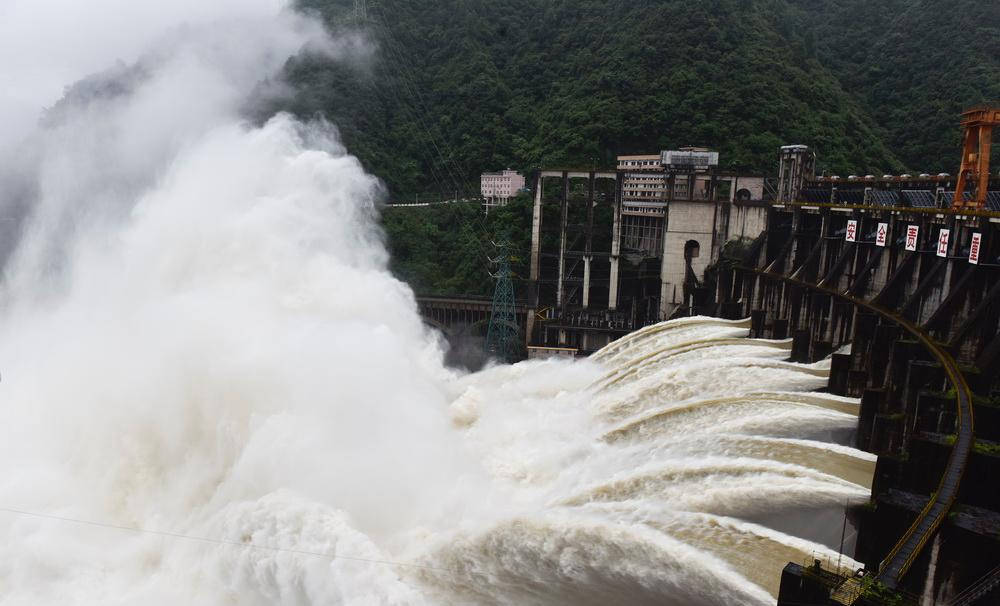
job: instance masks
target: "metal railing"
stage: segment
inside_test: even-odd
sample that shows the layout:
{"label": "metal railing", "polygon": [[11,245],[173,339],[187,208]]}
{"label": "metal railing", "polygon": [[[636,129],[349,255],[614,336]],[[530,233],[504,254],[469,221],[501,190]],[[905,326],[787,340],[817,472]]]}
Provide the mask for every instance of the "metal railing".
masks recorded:
{"label": "metal railing", "polygon": [[896,606],[917,606],[920,602],[920,597],[912,593],[889,588],[878,581],[875,576],[843,565],[840,560],[826,556],[814,558],[802,566],[803,574],[825,586],[829,591],[829,597],[832,602],[846,606],[851,606],[863,597],[887,599]]}
{"label": "metal railing", "polygon": [[948,602],[947,606],[972,606],[978,600],[1000,586],[1000,566],[997,566],[970,586],[955,596]]}

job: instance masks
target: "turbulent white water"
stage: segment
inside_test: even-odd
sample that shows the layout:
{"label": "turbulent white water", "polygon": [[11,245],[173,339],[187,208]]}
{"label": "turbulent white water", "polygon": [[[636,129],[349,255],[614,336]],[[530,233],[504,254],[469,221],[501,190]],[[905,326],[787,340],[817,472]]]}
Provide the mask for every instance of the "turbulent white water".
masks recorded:
{"label": "turbulent white water", "polygon": [[247,101],[278,87],[271,79],[287,56],[305,47],[343,60],[358,44],[332,43],[307,19],[265,11],[273,2],[259,0],[165,33],[148,53],[73,88],[30,138],[3,151],[0,211],[17,220],[16,249],[6,263],[0,302],[0,604],[771,604],[783,564],[836,555],[816,521],[867,495],[874,461],[867,455],[833,443],[854,427],[858,402],[809,392],[825,385],[827,366],[787,364],[788,343],[748,340],[746,324],[697,317],[643,329],[584,362],[535,361],[463,375],[444,368],[440,340],[421,324],[410,289],[391,277],[375,222],[379,184],[340,146],[333,128],[280,115],[257,127],[241,120]]}

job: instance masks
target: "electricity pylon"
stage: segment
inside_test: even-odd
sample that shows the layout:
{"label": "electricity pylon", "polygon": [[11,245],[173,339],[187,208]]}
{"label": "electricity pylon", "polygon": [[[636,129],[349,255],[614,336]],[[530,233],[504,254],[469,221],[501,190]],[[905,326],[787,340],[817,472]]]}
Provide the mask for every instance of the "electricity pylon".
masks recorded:
{"label": "electricity pylon", "polygon": [[513,362],[518,344],[518,330],[512,274],[510,266],[510,246],[508,240],[495,243],[499,253],[497,258],[490,260],[497,265],[497,271],[493,276],[496,280],[489,325],[484,349],[487,356],[502,362]]}
{"label": "electricity pylon", "polygon": [[367,0],[354,0],[354,18],[357,23],[361,23],[367,20]]}

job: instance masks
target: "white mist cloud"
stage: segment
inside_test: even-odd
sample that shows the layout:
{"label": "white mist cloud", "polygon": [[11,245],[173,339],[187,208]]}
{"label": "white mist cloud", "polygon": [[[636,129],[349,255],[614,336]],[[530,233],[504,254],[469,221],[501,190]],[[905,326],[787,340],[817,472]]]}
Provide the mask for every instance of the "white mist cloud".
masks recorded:
{"label": "white mist cloud", "polygon": [[[448,418],[440,344],[422,327],[411,291],[389,274],[374,211],[381,187],[339,143],[334,127],[279,115],[256,127],[242,113],[258,94],[271,92],[286,59],[302,50],[350,57],[366,49],[358,38],[330,40],[318,24],[270,2],[103,2],[5,4],[0,38],[13,58],[2,89],[15,88],[0,108],[5,133],[24,132],[23,142],[7,148],[0,176],[0,210],[19,214],[19,231],[0,286],[0,505],[109,523],[323,551],[346,549],[353,557],[386,558],[380,543],[438,517],[456,479],[471,470]],[[264,572],[274,553],[173,542],[128,533],[94,534],[95,529],[0,514],[0,604],[264,603],[331,603],[359,599],[379,603],[412,593],[382,564],[358,566],[309,557],[272,575]],[[330,586],[338,574],[369,579],[351,587]],[[39,124],[33,119],[41,104],[50,107]]]}
{"label": "white mist cloud", "polygon": [[176,0],[168,2],[121,0],[6,0],[0,4],[0,55],[3,59],[0,75],[0,140],[8,141],[27,135],[42,109],[52,105],[61,97],[64,87],[89,74],[104,70],[118,61],[132,63],[149,50],[152,43],[168,32],[179,27],[198,27],[225,23],[234,17],[269,20],[285,7],[285,0]]}
{"label": "white mist cloud", "polygon": [[[241,120],[241,111],[262,94],[281,92],[279,70],[287,58],[299,52],[325,53],[332,58],[365,54],[366,42],[358,37],[328,38],[319,24],[269,1],[220,3],[209,9],[197,3],[181,3],[168,9],[151,2],[111,2],[97,2],[85,15],[77,2],[15,4],[3,26],[16,34],[7,42],[14,58],[40,56],[23,64],[16,59],[8,77],[25,81],[0,90],[22,90],[31,99],[30,118],[16,108],[0,108],[0,126],[27,132],[26,138],[0,140],[0,219],[0,265],[14,242],[25,240],[16,262],[31,283],[46,285],[38,276],[52,277],[52,270],[62,268],[68,246],[78,238],[81,229],[122,218],[143,191],[153,186],[176,155],[217,125]],[[74,74],[61,97],[53,97],[53,89],[44,82],[30,83],[29,72],[59,78],[63,72]],[[79,20],[78,31],[67,39],[44,29],[49,14],[60,24],[71,18]],[[70,62],[75,42],[96,47]],[[128,34],[115,27],[105,39],[101,32],[117,22]],[[48,36],[54,36],[63,42],[50,48]],[[28,224],[22,220],[29,212],[34,219]],[[43,98],[47,109],[38,115]]]}

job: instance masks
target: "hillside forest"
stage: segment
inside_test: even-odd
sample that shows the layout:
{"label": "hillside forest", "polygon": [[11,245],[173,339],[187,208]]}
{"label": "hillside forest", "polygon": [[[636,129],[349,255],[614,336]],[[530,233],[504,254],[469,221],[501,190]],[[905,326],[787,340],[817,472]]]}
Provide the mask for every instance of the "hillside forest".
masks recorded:
{"label": "hillside forest", "polygon": [[[298,0],[299,8],[317,13],[336,34],[360,37],[371,51],[353,60],[335,61],[304,53],[289,62],[284,73],[296,92],[279,107],[305,118],[321,116],[337,126],[348,149],[385,183],[388,201],[412,201],[420,196],[461,197],[477,195],[479,173],[508,167],[527,172],[542,166],[613,167],[617,155],[697,145],[716,149],[724,168],[775,174],[777,147],[792,143],[807,144],[818,153],[818,172],[841,175],[956,171],[959,146],[958,115],[964,107],[1000,99],[1000,3],[956,0],[945,8],[935,0],[634,0],[630,2],[591,0],[438,0],[368,0],[364,19],[356,17],[354,0]],[[463,205],[385,212],[382,219],[397,272],[420,292],[489,294],[490,280],[484,260],[493,228],[516,232],[515,207],[487,221]]]}

